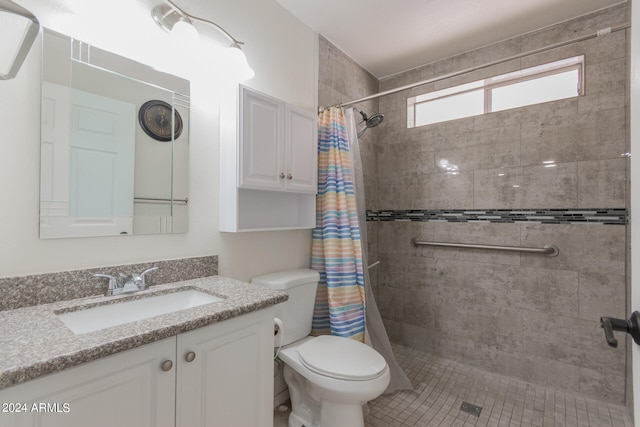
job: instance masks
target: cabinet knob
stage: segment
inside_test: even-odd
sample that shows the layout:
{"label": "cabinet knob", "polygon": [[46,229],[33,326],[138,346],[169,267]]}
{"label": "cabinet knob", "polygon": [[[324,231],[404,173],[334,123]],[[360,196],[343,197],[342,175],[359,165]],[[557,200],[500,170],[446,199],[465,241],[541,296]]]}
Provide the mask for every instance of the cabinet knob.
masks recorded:
{"label": "cabinet knob", "polygon": [[187,353],[186,352],[185,359],[188,362],[192,362],[195,360],[196,356],[195,352],[191,351]]}
{"label": "cabinet knob", "polygon": [[283,172],[281,172],[279,176],[282,180],[283,179],[285,178],[285,173]]}
{"label": "cabinet knob", "polygon": [[289,180],[292,180],[293,178],[293,176],[290,172],[287,176],[288,181]]}
{"label": "cabinet knob", "polygon": [[163,362],[162,361],[161,367],[162,371],[164,371],[166,372],[171,370],[173,366],[173,362],[171,360],[167,360]]}

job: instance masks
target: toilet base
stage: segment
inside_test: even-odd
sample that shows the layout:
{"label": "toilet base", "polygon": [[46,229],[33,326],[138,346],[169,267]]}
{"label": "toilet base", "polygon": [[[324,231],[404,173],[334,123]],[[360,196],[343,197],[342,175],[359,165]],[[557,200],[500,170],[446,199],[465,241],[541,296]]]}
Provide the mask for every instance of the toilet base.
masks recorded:
{"label": "toilet base", "polygon": [[316,425],[312,424],[311,424],[306,420],[303,419],[297,415],[293,413],[292,412],[289,416],[288,423],[288,427],[316,427]]}
{"label": "toilet base", "polygon": [[289,416],[288,423],[288,427],[322,427],[326,426],[339,427],[364,427],[364,417],[362,407],[356,407],[352,405],[338,405],[342,407],[335,406],[325,401],[322,406],[321,417],[321,424],[316,424],[292,412]]}
{"label": "toilet base", "polygon": [[288,422],[288,427],[364,427],[364,415],[363,406],[367,402],[355,402],[347,403],[331,400],[331,396],[338,393],[325,393],[308,382],[304,377],[287,365],[284,366],[284,377],[289,387],[292,410]]}
{"label": "toilet base", "polygon": [[362,411],[362,407],[360,404],[354,405],[346,405],[335,402],[331,402],[325,400],[321,407],[321,426],[333,426],[338,427],[342,426],[347,427],[364,427],[364,416]]}
{"label": "toilet base", "polygon": [[305,383],[304,379],[298,374],[292,370],[289,366],[285,365],[283,372],[285,381],[289,388],[289,393],[291,401],[291,413],[288,422],[288,427],[319,427],[315,420],[317,416],[313,416],[319,413],[319,403],[314,399],[304,393]]}

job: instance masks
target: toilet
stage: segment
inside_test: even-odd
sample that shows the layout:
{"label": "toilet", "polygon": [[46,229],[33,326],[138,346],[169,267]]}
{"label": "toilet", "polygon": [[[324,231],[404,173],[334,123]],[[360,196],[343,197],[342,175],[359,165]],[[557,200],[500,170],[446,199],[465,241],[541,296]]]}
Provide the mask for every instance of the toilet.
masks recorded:
{"label": "toilet", "polygon": [[347,338],[325,335],[316,337],[310,336],[316,291],[319,275],[315,270],[298,269],[257,276],[250,280],[254,284],[286,292],[290,296],[287,301],[275,306],[276,316],[282,321],[281,340],[282,346],[279,351],[279,357],[284,363],[283,375],[288,386],[292,404],[292,408],[288,423],[289,427],[364,427],[363,405],[383,393],[390,381],[389,369],[384,358],[372,348],[360,342]]}

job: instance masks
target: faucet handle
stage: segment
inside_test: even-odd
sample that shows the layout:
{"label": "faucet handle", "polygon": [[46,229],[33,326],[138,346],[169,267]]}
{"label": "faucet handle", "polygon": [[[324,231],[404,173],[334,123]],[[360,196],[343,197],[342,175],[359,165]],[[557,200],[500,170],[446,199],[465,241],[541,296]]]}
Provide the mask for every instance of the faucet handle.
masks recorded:
{"label": "faucet handle", "polygon": [[100,277],[109,278],[110,280],[110,282],[114,282],[117,284],[119,284],[120,280],[119,278],[111,275],[99,273],[97,273],[92,276],[96,277]]}
{"label": "faucet handle", "polygon": [[120,287],[121,287],[121,281],[116,277],[111,275],[99,273],[92,275],[95,277],[101,277],[108,278],[109,280],[108,288],[106,294],[107,296],[112,295],[114,290]]}
{"label": "faucet handle", "polygon": [[151,272],[152,271],[159,269],[159,267],[152,267],[150,268],[145,270],[139,275],[143,276],[147,273]]}
{"label": "faucet handle", "polygon": [[147,286],[145,280],[145,276],[146,274],[156,270],[160,267],[152,267],[150,268],[145,270],[138,276],[141,278],[142,282],[142,289],[146,289]]}

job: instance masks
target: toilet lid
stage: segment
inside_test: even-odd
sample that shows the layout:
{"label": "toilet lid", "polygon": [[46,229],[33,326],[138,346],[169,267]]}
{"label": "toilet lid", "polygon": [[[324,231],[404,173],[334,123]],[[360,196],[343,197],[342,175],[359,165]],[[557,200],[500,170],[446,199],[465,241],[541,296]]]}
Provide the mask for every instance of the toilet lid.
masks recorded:
{"label": "toilet lid", "polygon": [[305,367],[321,375],[337,379],[356,380],[366,380],[375,378],[383,374],[387,362],[378,352],[363,343],[346,338],[334,336],[319,336],[302,344],[298,350],[300,360]]}

